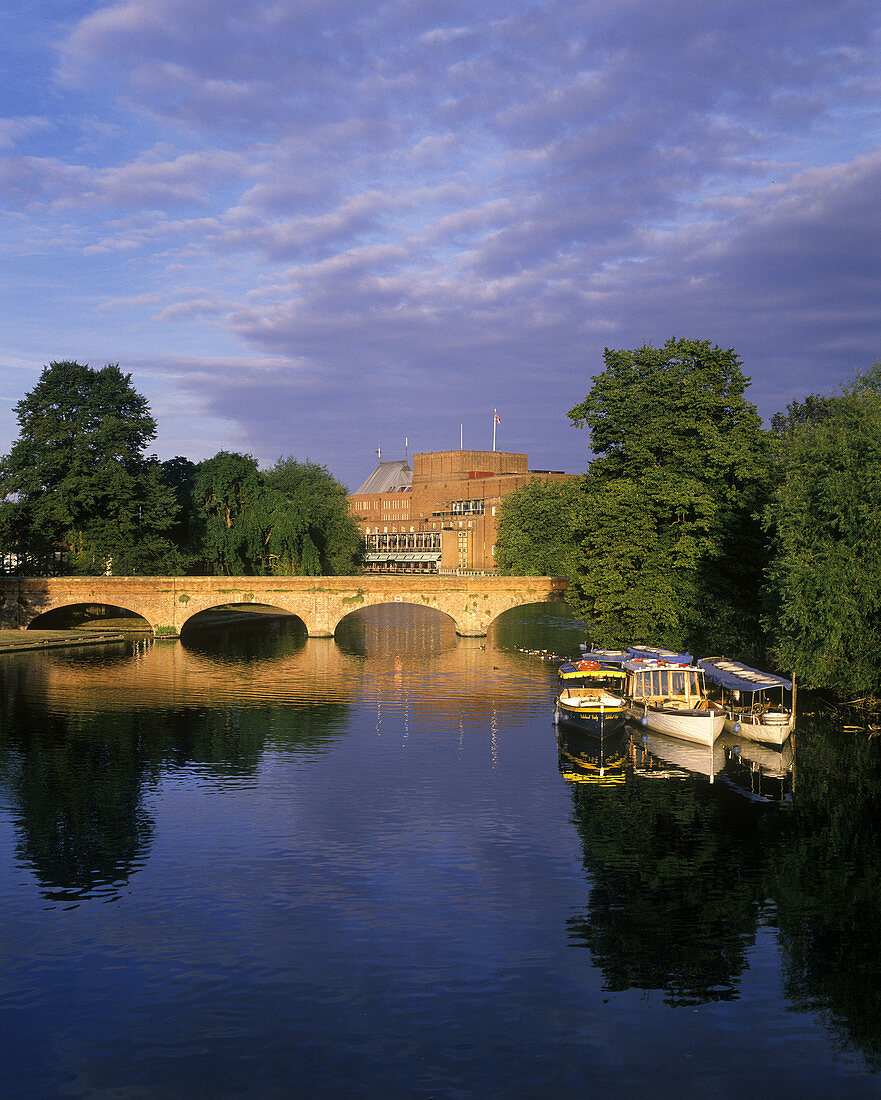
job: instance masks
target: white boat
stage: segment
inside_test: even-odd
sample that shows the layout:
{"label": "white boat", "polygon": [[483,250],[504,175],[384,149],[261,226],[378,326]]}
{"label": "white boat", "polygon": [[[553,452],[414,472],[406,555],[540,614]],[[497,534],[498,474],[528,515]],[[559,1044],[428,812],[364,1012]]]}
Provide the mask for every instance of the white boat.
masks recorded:
{"label": "white boat", "polygon": [[634,721],[657,732],[700,744],[712,745],[723,731],[726,714],[722,707],[708,696],[702,669],[693,664],[691,655],[664,651],[664,657],[639,656],[650,651],[645,647],[633,647],[630,652],[634,655],[622,665],[627,673],[626,690],[629,717]]}
{"label": "white boat", "polygon": [[721,688],[723,705],[726,715],[725,727],[728,732],[747,740],[782,746],[794,728],[794,709],[792,705],[793,683],[782,677],[752,668],[740,662],[723,657],[703,658],[699,663],[709,681]]}

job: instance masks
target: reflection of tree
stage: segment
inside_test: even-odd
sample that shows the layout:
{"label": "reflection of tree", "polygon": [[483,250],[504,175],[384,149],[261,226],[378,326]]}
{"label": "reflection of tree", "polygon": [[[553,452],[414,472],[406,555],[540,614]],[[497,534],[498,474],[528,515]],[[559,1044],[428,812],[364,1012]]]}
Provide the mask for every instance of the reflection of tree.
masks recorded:
{"label": "reflection of tree", "polygon": [[631,988],[664,990],[666,1003],[678,1005],[735,999],[738,978],[746,966],[746,952],[755,935],[761,901],[766,896],[763,880],[767,855],[760,820],[754,812],[719,800],[712,789],[687,782],[649,781],[631,777],[633,781],[614,789],[573,788],[574,820],[584,846],[584,862],[594,884],[585,915],[570,919],[570,931],[590,949],[595,964],[603,970],[608,990],[622,991]]}
{"label": "reflection of tree", "polygon": [[143,806],[142,788],[146,766],[140,754],[138,721],[131,715],[115,715],[112,733],[108,735],[94,720],[73,721],[70,717],[45,712],[35,724],[32,713],[22,714],[18,695],[4,709],[4,728],[10,732],[0,758],[0,771],[19,809],[18,856],[30,864],[49,898],[69,901],[106,889],[126,879],[146,855],[153,836],[153,823]]}
{"label": "reflection of tree", "polygon": [[500,649],[528,652],[534,654],[550,654],[565,658],[579,654],[579,643],[584,641],[587,628],[583,623],[574,619],[567,603],[550,601],[540,604],[525,605],[505,612],[491,624],[488,633],[489,642]]}
{"label": "reflection of tree", "polygon": [[798,776],[791,813],[792,833],[786,857],[778,869],[777,905],[787,994],[799,1010],[819,1011],[829,1025],[862,1052],[875,1069],[881,1068],[881,941],[878,936],[881,915],[881,743],[862,734],[844,734],[818,719],[805,721],[798,734]]}
{"label": "reflection of tree", "polygon": [[[339,737],[349,711],[346,703],[304,698],[295,704],[255,697],[252,704],[237,702],[225,705],[223,699],[171,705],[163,695],[152,706],[148,695],[139,697],[137,705],[122,705],[118,654],[91,669],[90,694],[81,707],[54,707],[59,668],[66,677],[82,657],[71,653],[5,658],[0,665],[0,780],[17,810],[18,856],[31,866],[48,898],[71,901],[117,888],[146,860],[155,827],[144,805],[144,787],[171,769],[201,764],[206,775],[219,782],[230,776],[255,775],[267,744],[283,752],[316,752]],[[279,648],[253,637],[237,641],[238,655],[216,683],[237,689],[236,670],[261,660],[285,667]],[[137,665],[130,647],[124,650],[132,666],[120,678],[136,691]],[[217,642],[216,655],[221,660],[225,647]]]}

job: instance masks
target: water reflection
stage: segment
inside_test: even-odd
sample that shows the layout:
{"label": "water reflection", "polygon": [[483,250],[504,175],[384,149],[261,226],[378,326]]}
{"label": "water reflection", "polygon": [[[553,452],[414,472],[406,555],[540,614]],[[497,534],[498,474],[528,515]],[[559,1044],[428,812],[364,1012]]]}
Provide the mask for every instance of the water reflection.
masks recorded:
{"label": "water reflection", "polygon": [[604,736],[591,736],[562,725],[557,727],[557,740],[560,773],[566,781],[577,783],[612,784],[624,782],[630,745],[629,733],[623,729]]}
{"label": "water reflection", "polygon": [[840,723],[820,716],[800,720],[798,736],[798,778],[787,819],[789,827],[786,849],[773,874],[786,991],[795,1009],[819,1013],[846,1043],[861,1051],[876,1069],[881,1068],[881,943],[876,933],[881,924],[881,739],[841,732]]}
{"label": "water reflection", "polygon": [[795,780],[795,734],[791,734],[782,745],[778,746],[746,740],[726,732],[721,737],[719,743],[724,752],[723,779],[747,798],[758,801],[783,802],[791,799]]}
{"label": "water reflection", "polygon": [[0,756],[0,775],[17,809],[18,838],[15,856],[34,871],[47,898],[55,902],[71,902],[92,896],[111,897],[147,858],[154,831],[154,821],[145,808],[144,787],[150,769],[139,753],[140,725],[136,719],[124,718],[115,731],[112,751],[92,723],[86,722],[73,727],[61,716],[47,716],[37,735],[24,740],[11,733]]}
{"label": "water reflection", "polygon": [[[724,735],[711,750],[630,729],[624,783],[597,790],[572,783],[573,821],[581,838],[589,892],[588,905],[568,919],[572,941],[588,948],[610,991],[657,990],[671,1007],[737,999],[759,929],[776,927],[783,954],[784,985],[793,1008],[819,1014],[845,1044],[861,1052],[875,1068],[881,1068],[881,951],[874,932],[881,924],[881,740],[843,734],[839,724],[819,718],[801,720],[796,784],[795,734],[781,747],[755,744]],[[571,760],[561,753],[560,774],[572,781]]]}
{"label": "water reflection", "polygon": [[626,784],[598,792],[572,787],[573,821],[581,838],[590,891],[587,907],[568,919],[571,940],[586,947],[603,974],[607,991],[661,990],[665,1004],[680,1006],[734,1000],[755,937],[765,898],[763,878],[768,839],[760,819],[739,817],[721,802],[710,785],[693,780],[715,774],[716,756],[699,746],[651,742],[651,749],[637,731],[630,742],[630,766]]}
{"label": "water reflection", "polygon": [[[466,1095],[483,1089],[514,1095],[656,1092],[762,1092],[772,1065],[775,1091],[841,1094],[841,1081],[872,1087],[881,1068],[881,948],[873,940],[881,919],[881,740],[849,735],[818,719],[800,723],[796,784],[794,742],[775,753],[722,739],[712,751],[639,729],[598,744],[552,725],[556,667],[526,653],[534,636],[528,618],[503,620],[487,639],[458,639],[442,616],[383,608],[345,620],[336,640],[307,640],[296,622],[104,651],[31,653],[0,661],[0,837],[18,874],[0,885],[6,933],[0,1000],[28,1004],[0,1049],[0,1080],[18,1036],[48,1049],[63,1017],[64,1042],[53,1046],[58,1068],[36,1071],[31,1095],[57,1095],[74,1079],[83,1092],[172,1094],[195,1065],[220,1095],[267,1092],[305,1081],[304,1095],[351,1091],[388,1095]],[[542,648],[571,656],[580,634],[570,623],[555,637],[554,613],[542,608]],[[841,1048],[861,1052],[871,1069],[840,1057]],[[78,1012],[85,979],[91,1013]],[[621,1036],[638,1032],[641,1043],[621,1047]],[[704,1077],[688,1078],[701,1057]]]}
{"label": "water reflection", "polygon": [[718,739],[712,746],[700,745],[650,730],[634,727],[629,730],[631,737],[631,758],[636,772],[644,776],[659,777],[683,776],[689,774],[705,777],[712,783],[723,767],[725,758],[723,746]]}

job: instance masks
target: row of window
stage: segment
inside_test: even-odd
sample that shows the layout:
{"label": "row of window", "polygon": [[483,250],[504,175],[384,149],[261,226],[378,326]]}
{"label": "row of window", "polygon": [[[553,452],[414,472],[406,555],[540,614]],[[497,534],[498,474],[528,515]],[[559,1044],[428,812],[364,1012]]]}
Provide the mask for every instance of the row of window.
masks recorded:
{"label": "row of window", "polygon": [[[454,525],[450,522],[446,524],[433,522],[431,525],[432,532],[446,528],[449,529]],[[473,524],[471,520],[466,521],[458,520],[458,528],[461,529],[467,526],[468,530],[472,528]],[[381,533],[377,526],[373,531],[368,527],[364,529],[365,533],[365,537]],[[394,527],[383,526],[382,533],[397,533],[398,527]],[[409,533],[415,533],[416,529],[412,524],[409,528]],[[401,526],[401,532],[406,532],[406,526]]]}
{"label": "row of window", "polygon": [[365,543],[367,551],[398,551],[441,550],[441,533],[420,532],[412,534],[407,533],[377,534],[370,534],[365,536]]}

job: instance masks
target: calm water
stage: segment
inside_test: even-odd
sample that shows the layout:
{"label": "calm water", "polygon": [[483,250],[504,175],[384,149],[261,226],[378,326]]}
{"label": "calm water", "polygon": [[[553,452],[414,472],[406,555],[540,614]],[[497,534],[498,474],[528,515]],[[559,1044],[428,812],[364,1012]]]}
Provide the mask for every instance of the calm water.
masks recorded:
{"label": "calm water", "polygon": [[574,654],[581,634],[550,610],[511,613],[488,639],[458,639],[439,617],[389,607],[347,619],[336,640],[310,640],[288,623],[200,634],[185,640],[7,657],[0,659],[0,1093],[5,1096],[560,1097],[606,1094],[811,1097],[881,1094],[881,837],[881,741],[805,716],[795,751],[747,760],[725,744],[702,754],[646,739],[610,746],[602,763],[555,739],[552,715],[556,665],[523,649]]}

